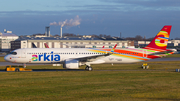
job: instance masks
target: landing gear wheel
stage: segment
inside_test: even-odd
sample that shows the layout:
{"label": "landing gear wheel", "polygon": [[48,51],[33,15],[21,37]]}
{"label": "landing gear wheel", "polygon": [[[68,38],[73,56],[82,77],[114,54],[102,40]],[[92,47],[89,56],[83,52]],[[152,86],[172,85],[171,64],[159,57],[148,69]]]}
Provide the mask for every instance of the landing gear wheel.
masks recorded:
{"label": "landing gear wheel", "polygon": [[91,68],[93,67],[88,66],[86,66],[85,70],[90,71],[94,70]]}
{"label": "landing gear wheel", "polygon": [[93,70],[92,67],[89,67],[88,70],[91,71]]}
{"label": "landing gear wheel", "polygon": [[85,70],[89,70],[87,69],[90,67],[86,66]]}

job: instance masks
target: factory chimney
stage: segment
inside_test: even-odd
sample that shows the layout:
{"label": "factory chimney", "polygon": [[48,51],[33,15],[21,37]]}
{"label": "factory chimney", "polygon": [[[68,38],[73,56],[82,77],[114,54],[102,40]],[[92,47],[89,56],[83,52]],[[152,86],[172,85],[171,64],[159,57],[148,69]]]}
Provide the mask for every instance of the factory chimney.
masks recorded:
{"label": "factory chimney", "polygon": [[62,26],[60,29],[60,36],[62,39]]}

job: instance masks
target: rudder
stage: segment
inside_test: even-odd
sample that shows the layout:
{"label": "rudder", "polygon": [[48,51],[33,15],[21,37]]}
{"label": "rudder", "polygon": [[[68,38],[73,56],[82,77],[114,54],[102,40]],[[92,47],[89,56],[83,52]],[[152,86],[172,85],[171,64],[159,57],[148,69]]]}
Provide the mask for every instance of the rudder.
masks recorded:
{"label": "rudder", "polygon": [[145,49],[155,49],[166,50],[167,45],[170,33],[171,29],[172,26],[170,25],[165,25],[161,30],[156,36],[150,43],[150,44],[145,47]]}

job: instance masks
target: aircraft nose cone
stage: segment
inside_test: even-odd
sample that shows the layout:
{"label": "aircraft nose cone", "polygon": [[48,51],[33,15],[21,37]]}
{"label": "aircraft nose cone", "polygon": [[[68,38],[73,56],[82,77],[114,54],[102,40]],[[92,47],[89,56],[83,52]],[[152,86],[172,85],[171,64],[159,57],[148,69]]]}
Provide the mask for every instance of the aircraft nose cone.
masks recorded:
{"label": "aircraft nose cone", "polygon": [[8,60],[9,56],[5,56],[4,59],[5,61],[9,61],[9,58]]}

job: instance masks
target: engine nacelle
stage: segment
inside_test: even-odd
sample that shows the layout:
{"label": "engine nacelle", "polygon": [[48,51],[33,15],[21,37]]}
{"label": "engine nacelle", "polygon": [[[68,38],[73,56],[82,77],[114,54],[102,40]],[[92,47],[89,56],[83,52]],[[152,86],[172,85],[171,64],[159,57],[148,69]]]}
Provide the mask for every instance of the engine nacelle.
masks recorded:
{"label": "engine nacelle", "polygon": [[63,66],[63,68],[70,69],[79,69],[79,61],[77,60],[65,60]]}

